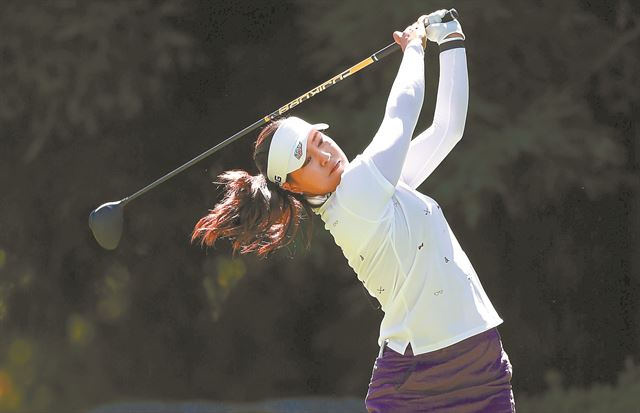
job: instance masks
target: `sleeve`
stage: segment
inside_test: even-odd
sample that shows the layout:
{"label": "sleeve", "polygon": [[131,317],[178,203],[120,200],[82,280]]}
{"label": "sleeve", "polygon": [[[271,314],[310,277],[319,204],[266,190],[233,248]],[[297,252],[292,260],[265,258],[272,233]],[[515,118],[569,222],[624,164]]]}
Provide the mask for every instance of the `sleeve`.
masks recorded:
{"label": "sleeve", "polygon": [[390,92],[387,102],[384,117],[379,128],[372,141],[364,151],[363,156],[372,160],[376,168],[394,188],[400,178],[403,166],[424,99],[424,51],[420,40],[416,39],[408,44],[405,50],[402,61]]}
{"label": "sleeve", "polygon": [[411,143],[402,171],[401,179],[408,185],[415,189],[430,175],[462,138],[466,121],[468,102],[468,80],[466,54],[464,46],[440,52],[440,68],[439,83],[433,124],[428,129],[417,136]]}
{"label": "sleeve", "polygon": [[336,190],[335,195],[340,206],[352,215],[354,215],[366,221],[375,222],[379,221],[385,214],[391,203],[390,200],[396,189],[382,174],[371,159],[359,154],[354,160],[350,162],[342,176],[341,181]]}

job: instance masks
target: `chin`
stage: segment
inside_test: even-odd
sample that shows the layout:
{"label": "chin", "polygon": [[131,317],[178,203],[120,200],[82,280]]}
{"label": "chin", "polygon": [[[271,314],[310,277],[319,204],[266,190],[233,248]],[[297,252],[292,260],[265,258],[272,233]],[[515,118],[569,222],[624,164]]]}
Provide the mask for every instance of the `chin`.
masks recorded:
{"label": "chin", "polygon": [[336,188],[340,185],[341,181],[341,176],[343,171],[341,169],[340,171],[336,171],[339,172],[336,180],[335,181],[335,185],[333,185],[332,190],[329,192],[335,192]]}

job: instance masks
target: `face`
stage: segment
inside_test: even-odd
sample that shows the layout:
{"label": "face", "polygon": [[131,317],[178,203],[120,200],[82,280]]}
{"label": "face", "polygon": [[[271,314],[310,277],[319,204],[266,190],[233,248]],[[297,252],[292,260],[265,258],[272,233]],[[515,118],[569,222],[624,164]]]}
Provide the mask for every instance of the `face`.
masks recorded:
{"label": "face", "polygon": [[306,153],[307,159],[301,168],[289,173],[287,182],[282,186],[286,189],[295,192],[303,193],[306,195],[324,195],[334,191],[340,182],[342,174],[348,162],[347,157],[338,145],[330,138],[317,130],[313,129],[310,133],[307,140],[307,149]]}

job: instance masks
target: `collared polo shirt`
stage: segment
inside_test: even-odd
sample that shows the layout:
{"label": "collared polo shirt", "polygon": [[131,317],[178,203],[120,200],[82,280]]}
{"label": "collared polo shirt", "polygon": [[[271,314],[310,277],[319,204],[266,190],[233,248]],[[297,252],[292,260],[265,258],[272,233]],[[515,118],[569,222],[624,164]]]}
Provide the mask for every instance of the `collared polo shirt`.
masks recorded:
{"label": "collared polo shirt", "polygon": [[449,226],[441,208],[436,201],[405,184],[402,180],[394,187],[380,172],[372,160],[364,155],[359,155],[346,166],[337,189],[322,206],[315,209],[353,269],[370,294],[380,302],[384,315],[380,328],[379,345],[387,341],[391,349],[403,354],[409,342],[415,355],[441,349],[499,325],[502,321],[487,296],[473,267]]}

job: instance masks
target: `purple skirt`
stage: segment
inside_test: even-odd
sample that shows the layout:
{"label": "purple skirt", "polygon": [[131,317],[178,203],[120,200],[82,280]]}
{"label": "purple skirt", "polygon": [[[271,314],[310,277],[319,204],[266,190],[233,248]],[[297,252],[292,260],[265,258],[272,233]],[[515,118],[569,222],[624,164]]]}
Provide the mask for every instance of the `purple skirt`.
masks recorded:
{"label": "purple skirt", "polygon": [[489,330],[442,349],[414,356],[409,345],[404,356],[385,346],[381,355],[376,359],[367,395],[365,400],[367,411],[371,413],[413,413],[424,412],[475,413],[484,412],[511,413],[515,412],[515,404],[511,384],[512,368],[508,357],[502,346],[500,335],[495,327]]}

